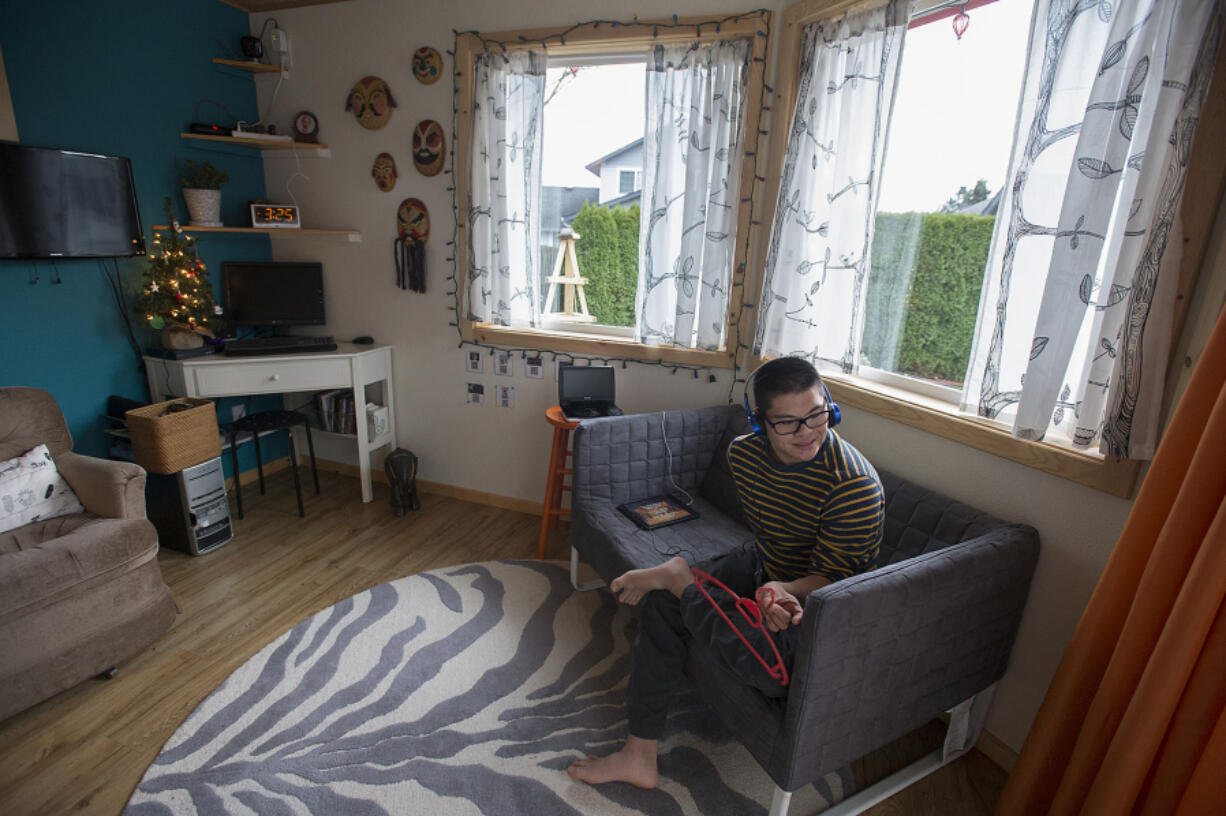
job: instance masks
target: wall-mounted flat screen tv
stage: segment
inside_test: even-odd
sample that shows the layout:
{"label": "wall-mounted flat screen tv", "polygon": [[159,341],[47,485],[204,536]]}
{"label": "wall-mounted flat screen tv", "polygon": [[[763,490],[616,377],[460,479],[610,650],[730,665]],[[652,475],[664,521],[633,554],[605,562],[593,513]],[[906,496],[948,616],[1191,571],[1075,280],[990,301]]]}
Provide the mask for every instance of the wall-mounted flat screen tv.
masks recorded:
{"label": "wall-mounted flat screen tv", "polygon": [[222,262],[222,272],[226,310],[230,324],[235,326],[266,327],[311,325],[322,325],[326,323],[325,301],[322,264],[317,262]]}
{"label": "wall-mounted flat screen tv", "polygon": [[146,254],[130,161],[124,157],[39,147],[0,141],[0,259],[48,259],[122,257]]}

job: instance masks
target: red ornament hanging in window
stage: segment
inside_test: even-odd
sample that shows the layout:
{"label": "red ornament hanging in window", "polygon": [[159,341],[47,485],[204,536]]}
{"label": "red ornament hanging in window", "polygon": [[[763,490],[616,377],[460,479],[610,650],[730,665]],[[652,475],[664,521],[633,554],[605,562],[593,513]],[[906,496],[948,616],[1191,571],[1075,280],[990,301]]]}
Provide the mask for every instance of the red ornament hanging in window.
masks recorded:
{"label": "red ornament hanging in window", "polygon": [[952,27],[959,41],[967,29],[969,24],[969,16],[966,12],[966,6],[963,5],[957,15],[955,15],[952,21]]}

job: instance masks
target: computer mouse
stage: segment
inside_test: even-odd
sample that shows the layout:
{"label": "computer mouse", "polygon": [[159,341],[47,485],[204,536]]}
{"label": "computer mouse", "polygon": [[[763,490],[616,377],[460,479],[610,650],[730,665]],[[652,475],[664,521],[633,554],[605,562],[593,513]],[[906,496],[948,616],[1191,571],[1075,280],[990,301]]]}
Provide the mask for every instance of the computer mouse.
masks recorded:
{"label": "computer mouse", "polygon": [[354,338],[352,342],[355,344],[371,344],[374,342],[372,336],[359,336]]}

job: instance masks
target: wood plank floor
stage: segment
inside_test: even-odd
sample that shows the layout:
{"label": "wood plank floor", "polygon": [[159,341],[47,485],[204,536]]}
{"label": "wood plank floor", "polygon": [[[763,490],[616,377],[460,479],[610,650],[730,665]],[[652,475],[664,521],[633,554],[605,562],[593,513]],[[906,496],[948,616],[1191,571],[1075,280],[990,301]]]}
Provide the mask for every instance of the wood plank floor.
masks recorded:
{"label": "wood plank floor", "polygon": [[[122,665],[113,681],[90,680],[0,723],[0,812],[12,816],[78,813],[117,815],[165,741],[206,696],[259,649],[308,616],[375,585],[429,569],[476,561],[535,557],[539,517],[429,494],[422,495],[423,510],[397,519],[389,509],[386,485],[375,483],[375,501],[363,505],[357,480],[340,474],[320,472],[322,494],[314,497],[304,479],[306,518],[299,519],[288,472],[270,476],[266,497],[253,487],[244,489],[245,520],[235,522],[237,539],[198,559],[165,549],[158,555],[162,571],[181,610],[171,630],[146,650]],[[876,816],[988,816],[998,800],[1006,774],[981,754],[973,752],[869,811]],[[929,734],[886,748],[856,766],[858,775],[882,776],[917,751],[928,750]],[[563,534],[554,534],[552,558],[566,558]]]}

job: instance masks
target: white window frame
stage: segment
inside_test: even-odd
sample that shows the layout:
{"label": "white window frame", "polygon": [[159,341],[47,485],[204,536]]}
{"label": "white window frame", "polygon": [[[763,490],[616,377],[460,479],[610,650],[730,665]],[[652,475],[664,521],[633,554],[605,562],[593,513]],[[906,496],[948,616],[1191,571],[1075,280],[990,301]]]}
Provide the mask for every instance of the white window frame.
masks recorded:
{"label": "white window frame", "polygon": [[544,330],[549,331],[582,335],[596,338],[603,337],[609,337],[632,341],[634,337],[634,328],[591,323],[581,323],[543,317],[542,322]]}
{"label": "white window frame", "polygon": [[941,385],[935,382],[861,364],[857,370],[857,375],[860,379],[907,391],[912,391],[927,398],[957,406],[961,400],[962,389]]}
{"label": "white window frame", "polygon": [[[771,11],[751,11],[737,21],[726,14],[610,25],[587,25],[480,34],[468,33],[457,35],[455,52],[456,108],[453,136],[456,200],[460,205],[460,220],[455,250],[459,304],[457,318],[462,341],[487,345],[574,353],[603,358],[631,359],[714,368],[732,368],[736,357],[735,337],[752,336],[752,310],[746,310],[744,325],[735,326],[742,314],[740,297],[750,259],[756,257],[763,239],[762,220],[753,216],[762,188],[756,181],[763,168],[756,164],[755,133],[762,129],[763,86],[768,40],[761,32],[770,30]],[[751,42],[748,86],[746,96],[737,248],[725,322],[730,343],[723,350],[709,351],[635,343],[632,329],[550,322],[544,328],[506,327],[467,320],[464,311],[467,252],[463,202],[467,201],[467,172],[471,127],[473,59],[486,48],[485,43],[503,43],[508,50],[541,49],[550,57],[612,64],[620,57],[640,59],[656,44],[696,41],[714,42],[741,38]]]}

